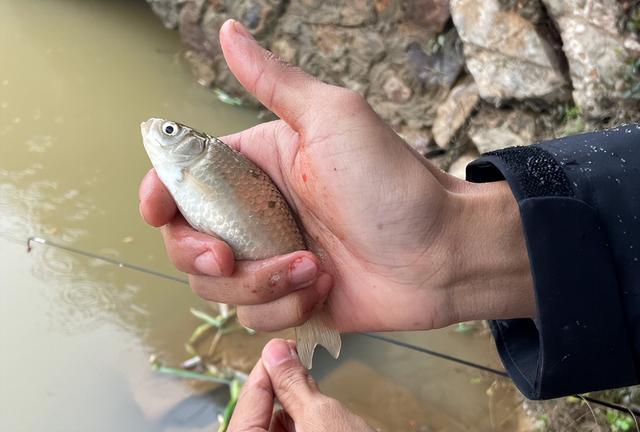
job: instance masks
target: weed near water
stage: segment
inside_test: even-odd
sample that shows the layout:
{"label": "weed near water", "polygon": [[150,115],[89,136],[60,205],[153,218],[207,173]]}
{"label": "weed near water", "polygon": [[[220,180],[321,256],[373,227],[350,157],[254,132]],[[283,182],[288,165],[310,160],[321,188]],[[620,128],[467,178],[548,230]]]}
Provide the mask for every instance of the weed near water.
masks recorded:
{"label": "weed near water", "polygon": [[[153,354],[149,360],[152,368],[155,372],[172,376],[181,379],[207,382],[225,385],[229,388],[229,400],[218,420],[219,425],[218,432],[225,432],[228,428],[231,417],[236,406],[242,384],[246,381],[247,375],[226,365],[216,363],[213,358],[218,344],[223,335],[235,331],[246,331],[236,320],[235,310],[213,316],[201,310],[191,309],[191,314],[203,322],[196,327],[185,344],[185,350],[191,357],[183,362],[178,367],[166,366]],[[201,352],[198,348],[199,343],[213,331],[215,331],[210,344],[206,352]]]}

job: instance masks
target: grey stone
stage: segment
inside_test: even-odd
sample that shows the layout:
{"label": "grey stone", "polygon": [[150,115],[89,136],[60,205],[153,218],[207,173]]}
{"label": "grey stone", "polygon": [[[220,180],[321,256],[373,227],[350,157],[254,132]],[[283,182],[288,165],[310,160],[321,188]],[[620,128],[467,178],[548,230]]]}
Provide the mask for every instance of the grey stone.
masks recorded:
{"label": "grey stone", "polygon": [[536,25],[542,23],[547,17],[543,6],[539,0],[498,0],[501,9],[505,11],[513,12],[519,15],[526,20]]}
{"label": "grey stone", "polygon": [[620,3],[615,0],[543,0],[560,31],[563,42],[563,49],[569,64],[571,78],[573,86],[573,99],[583,115],[588,118],[596,118],[614,115],[623,103],[637,103],[640,99],[640,94],[632,95],[630,91],[638,82],[639,78],[632,70],[632,62],[640,56],[640,44],[633,38],[624,36],[617,25],[623,12]]}
{"label": "grey stone", "polygon": [[405,0],[404,5],[408,18],[416,24],[433,30],[437,32],[441,32],[450,17],[450,13],[449,0]]}
{"label": "grey stone", "polygon": [[463,41],[467,67],[477,83],[481,97],[498,105],[507,100],[541,100],[547,102],[554,102],[568,98],[568,83],[562,71],[560,58],[550,43],[537,32],[535,26],[516,12],[502,9],[498,0],[451,0],[452,19]]}
{"label": "grey stone", "polygon": [[174,0],[147,0],[150,6],[153,11],[161,20],[165,27],[172,29],[176,28],[178,26],[179,14],[179,9],[180,5],[178,1]]}
{"label": "grey stone", "polygon": [[224,0],[224,11],[230,16],[240,21],[256,39],[263,40],[270,35],[279,18],[285,10],[285,0]]}
{"label": "grey stone", "polygon": [[468,164],[477,159],[480,155],[476,149],[469,149],[456,160],[452,163],[448,170],[448,173],[458,178],[462,179],[466,179],[466,168]]}
{"label": "grey stone", "polygon": [[417,129],[432,125],[437,107],[444,99],[463,68],[463,58],[461,50],[450,49],[457,42],[457,35],[454,30],[443,36],[443,44],[435,43],[431,33],[427,29],[408,23],[399,26],[398,31],[385,40],[386,57],[372,67],[368,77],[369,87],[366,95],[369,102],[378,113],[395,127],[405,124]]}
{"label": "grey stone", "polygon": [[453,88],[448,95],[446,100],[438,107],[432,129],[434,139],[438,146],[444,149],[447,149],[462,127],[464,126],[480,100],[477,86],[473,80],[468,78]]}
{"label": "grey stone", "polygon": [[407,45],[406,50],[409,64],[414,68],[417,76],[425,85],[435,85],[450,88],[456,80],[463,68],[464,64],[464,56],[462,50],[462,44],[455,29],[444,34],[438,35],[437,39],[431,39],[430,43],[425,45],[417,42],[412,42]]}
{"label": "grey stone", "polygon": [[534,113],[520,109],[512,110],[504,110],[488,107],[484,107],[471,121],[468,133],[470,139],[480,153],[484,153],[512,146],[522,146],[532,144],[536,139],[536,117]]}
{"label": "grey stone", "polygon": [[332,25],[348,27],[356,27],[371,24],[376,21],[376,17],[374,1],[370,0],[337,1],[315,0],[292,0],[288,9],[288,12],[299,17],[300,21],[310,24]]}
{"label": "grey stone", "polygon": [[429,128],[424,128],[418,129],[409,127],[405,125],[398,128],[397,133],[410,145],[419,153],[424,156],[428,153],[432,142],[432,135]]}

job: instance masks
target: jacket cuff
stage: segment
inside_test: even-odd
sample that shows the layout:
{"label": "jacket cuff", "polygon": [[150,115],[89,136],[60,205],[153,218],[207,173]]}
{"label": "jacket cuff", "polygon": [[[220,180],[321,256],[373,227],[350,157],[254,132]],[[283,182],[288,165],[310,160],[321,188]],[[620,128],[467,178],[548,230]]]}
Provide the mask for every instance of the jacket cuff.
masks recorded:
{"label": "jacket cuff", "polygon": [[576,183],[569,179],[553,156],[539,145],[506,149],[484,155],[467,167],[467,179],[474,182],[506,180],[518,202],[534,283],[537,311],[537,319],[516,319],[491,321],[491,327],[500,356],[509,374],[522,393],[529,399],[544,399],[634,384],[637,380],[629,333],[620,297],[614,264],[597,211],[586,202],[575,196]]}

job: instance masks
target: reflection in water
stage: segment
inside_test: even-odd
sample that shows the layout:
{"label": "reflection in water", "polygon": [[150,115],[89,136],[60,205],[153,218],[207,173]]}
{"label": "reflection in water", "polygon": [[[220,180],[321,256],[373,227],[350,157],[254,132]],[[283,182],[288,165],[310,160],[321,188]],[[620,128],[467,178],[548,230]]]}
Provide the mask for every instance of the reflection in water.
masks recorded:
{"label": "reflection in water", "polygon": [[49,149],[50,149],[53,144],[53,140],[51,136],[45,135],[39,136],[34,136],[30,138],[26,141],[27,149],[29,152],[38,153],[43,153]]}
{"label": "reflection in water", "polygon": [[63,241],[72,242],[87,233],[85,228],[71,224],[61,225],[55,224],[58,209],[68,207],[78,209],[70,215],[71,220],[82,221],[90,211],[96,209],[96,205],[88,194],[80,195],[78,189],[60,190],[60,184],[56,180],[41,178],[44,165],[39,162],[32,162],[26,168],[18,170],[0,170],[0,211],[3,216],[0,220],[0,237],[10,238],[15,241],[25,241],[21,234],[36,232],[55,234]]}

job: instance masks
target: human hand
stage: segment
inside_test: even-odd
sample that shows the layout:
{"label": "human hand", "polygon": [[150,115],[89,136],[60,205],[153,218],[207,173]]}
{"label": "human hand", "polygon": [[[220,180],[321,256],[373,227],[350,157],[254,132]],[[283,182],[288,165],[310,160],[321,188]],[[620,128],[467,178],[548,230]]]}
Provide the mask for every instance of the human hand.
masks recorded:
{"label": "human hand", "polygon": [[[243,387],[228,429],[229,432],[289,432],[330,431],[372,432],[374,431],[359,417],[349,411],[339,402],[322,394],[318,389],[312,377],[300,362],[295,351],[295,344],[281,339],[274,339],[267,344],[263,350],[261,359],[257,363]],[[274,403],[276,397],[283,409],[274,412]]]}
{"label": "human hand", "polygon": [[321,301],[333,326],[342,331],[431,329],[466,319],[531,316],[533,305],[528,264],[516,203],[504,182],[487,185],[475,185],[452,178],[428,163],[395,134],[357,93],[320,82],[296,68],[287,65],[259,46],[239,23],[228,20],[220,30],[220,42],[229,67],[242,85],[281,118],[221,139],[250,158],[271,177],[302,221],[309,249],[260,261],[235,262],[228,244],[193,230],[180,216],[171,197],[152,170],[140,186],[141,214],[149,224],[161,227],[169,256],[178,269],[190,274],[190,286],[205,299],[238,305],[238,317],[246,326],[259,330],[274,330],[301,324]]}

